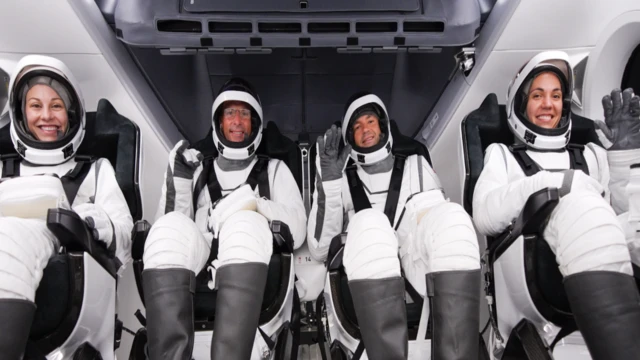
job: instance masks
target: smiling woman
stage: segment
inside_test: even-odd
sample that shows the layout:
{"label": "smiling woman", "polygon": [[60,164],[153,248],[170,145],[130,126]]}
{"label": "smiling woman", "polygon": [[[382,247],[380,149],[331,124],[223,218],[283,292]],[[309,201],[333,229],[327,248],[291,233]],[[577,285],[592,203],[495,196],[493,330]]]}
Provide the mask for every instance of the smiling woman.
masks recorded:
{"label": "smiling woman", "polygon": [[556,127],[560,121],[561,117],[563,102],[561,84],[559,78],[553,72],[544,72],[537,76],[532,83],[529,91],[526,114],[529,121],[542,128],[552,129]]}
{"label": "smiling woman", "polygon": [[61,136],[65,134],[68,128],[68,116],[65,103],[59,94],[52,87],[42,84],[37,84],[29,89],[25,98],[26,104],[24,111],[26,116],[27,126],[32,135],[39,140],[48,142],[58,140]]}

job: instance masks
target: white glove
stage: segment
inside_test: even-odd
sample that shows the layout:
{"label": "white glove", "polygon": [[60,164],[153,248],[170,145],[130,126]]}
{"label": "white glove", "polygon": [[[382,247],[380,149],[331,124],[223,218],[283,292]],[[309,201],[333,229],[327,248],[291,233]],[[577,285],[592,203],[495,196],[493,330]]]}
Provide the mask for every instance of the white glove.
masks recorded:
{"label": "white glove", "polygon": [[108,249],[114,241],[114,227],[107,213],[98,205],[90,203],[83,203],[72,208],[81,218],[83,218],[92,232],[94,239],[104,242],[107,246]]}
{"label": "white glove", "polygon": [[578,192],[594,192],[601,195],[604,195],[604,187],[597,180],[580,170],[563,170],[564,177],[562,184],[559,188],[559,195],[563,196],[571,192],[575,193]]}
{"label": "white glove", "polygon": [[217,238],[220,230],[225,220],[238,211],[245,210],[256,211],[257,207],[256,200],[257,197],[255,193],[247,183],[237,188],[227,195],[215,202],[209,210],[207,225],[208,230]]}

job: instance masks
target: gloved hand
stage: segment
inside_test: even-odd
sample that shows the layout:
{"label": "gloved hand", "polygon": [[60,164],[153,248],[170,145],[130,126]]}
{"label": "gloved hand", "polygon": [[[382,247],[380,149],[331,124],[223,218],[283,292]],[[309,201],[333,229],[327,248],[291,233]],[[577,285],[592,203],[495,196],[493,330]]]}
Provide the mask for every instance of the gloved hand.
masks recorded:
{"label": "gloved hand", "polygon": [[320,159],[321,172],[322,176],[322,181],[329,181],[339,179],[342,177],[342,172],[351,150],[350,144],[346,144],[342,151],[339,150],[341,135],[340,129],[334,125],[325,133],[325,136],[319,136],[317,140],[318,148],[318,155]]}
{"label": "gloved hand", "polygon": [[608,140],[612,142],[612,146],[607,150],[628,150],[640,148],[640,97],[633,94],[633,88],[624,89],[621,96],[620,88],[612,90],[611,95],[605,95],[602,100],[605,116],[605,121],[596,120],[595,124],[604,134]]}
{"label": "gloved hand", "polygon": [[247,210],[256,211],[257,207],[256,201],[257,196],[249,184],[244,184],[231,192],[214,203],[209,210],[207,222],[207,230],[213,233],[217,239],[220,230],[225,220],[235,213],[242,210]]}
{"label": "gloved hand", "polygon": [[104,242],[107,246],[108,249],[115,240],[114,235],[114,227],[108,215],[101,206],[91,203],[83,203],[72,208],[81,218],[83,218],[92,232],[94,239]]}
{"label": "gloved hand", "polygon": [[189,142],[181,139],[169,153],[169,169],[171,173],[170,175],[176,178],[180,178],[192,180],[197,167],[199,166],[203,159],[203,155],[198,151],[194,149],[188,149]]}
{"label": "gloved hand", "polygon": [[562,197],[572,192],[588,191],[598,193],[596,194],[604,195],[604,187],[596,179],[586,174],[580,170],[565,170],[561,172],[565,175],[564,176],[561,187],[559,189],[559,195]]}

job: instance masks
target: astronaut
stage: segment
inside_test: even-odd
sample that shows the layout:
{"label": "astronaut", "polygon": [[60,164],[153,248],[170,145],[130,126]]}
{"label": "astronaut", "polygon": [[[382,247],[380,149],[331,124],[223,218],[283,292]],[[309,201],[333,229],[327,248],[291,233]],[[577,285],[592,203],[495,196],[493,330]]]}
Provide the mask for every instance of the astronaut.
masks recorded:
{"label": "astronaut", "polygon": [[[271,159],[266,164],[254,154],[262,139],[263,115],[260,99],[250,84],[243,80],[235,78],[224,84],[212,106],[213,141],[220,154],[213,163],[213,171],[203,176],[209,180],[217,178],[223,199],[212,203],[209,191],[203,191],[194,199],[194,188],[203,171],[202,155],[194,149],[188,149],[186,141],[180,141],[170,153],[157,219],[148,236],[144,251],[143,289],[146,303],[149,354],[151,359],[191,359],[194,344],[193,313],[193,297],[195,277],[205,266],[210,253],[213,239],[217,237],[218,255],[212,265],[217,291],[216,310],[211,351],[212,359],[249,359],[252,354],[252,343],[264,341],[257,330],[268,266],[273,250],[269,221],[279,220],[289,225],[296,249],[304,242],[306,219],[304,206],[294,178],[288,167],[279,160]],[[257,186],[254,192],[246,183],[254,167],[267,166],[270,200],[263,198]]]}
{"label": "astronaut", "polygon": [[[311,255],[319,261],[326,259],[331,240],[343,231],[347,232],[343,261],[364,345],[369,359],[407,359],[408,343],[403,274],[423,298],[427,293],[432,296],[433,334],[432,359],[476,359],[478,354],[480,262],[477,239],[471,220],[462,207],[445,199],[440,181],[425,158],[418,155],[409,155],[398,172],[402,174],[401,180],[391,174],[399,157],[391,152],[393,141],[388,113],[381,99],[374,94],[355,94],[347,106],[341,130],[334,126],[318,139],[316,190],[307,230]],[[361,196],[350,190],[349,176],[356,176],[364,189]],[[346,145],[341,152],[338,147],[341,135]],[[349,156],[355,164],[344,170]],[[391,216],[390,208],[397,209]]]}
{"label": "astronaut", "polygon": [[44,220],[48,208],[55,207],[70,208],[86,221],[98,241],[102,242],[123,263],[130,261],[130,246],[133,223],[126,201],[117,182],[113,168],[108,160],[101,158],[89,163],[90,167],[80,185],[74,198],[67,198],[61,179],[88,163],[77,159],[75,154],[84,137],[86,120],[84,101],[77,82],[67,67],[60,61],[51,57],[30,55],[21,59],[10,79],[9,92],[10,134],[14,147],[21,156],[12,162],[5,159],[0,164],[3,180],[0,184],[0,315],[0,349],[3,359],[20,359],[25,348],[36,307],[34,303],[35,293],[49,259],[59,250],[60,242],[48,229]]}
{"label": "astronaut", "polygon": [[[510,129],[523,146],[513,152],[503,144],[491,144],[486,151],[484,168],[476,185],[473,200],[474,221],[481,234],[494,236],[505,230],[512,220],[518,216],[529,196],[538,190],[549,187],[558,188],[561,199],[549,218],[543,236],[556,256],[568,298],[578,326],[594,359],[614,359],[615,349],[622,344],[632,344],[640,353],[640,298],[633,279],[629,250],[637,249],[640,214],[640,169],[635,165],[640,163],[640,100],[629,88],[623,92],[616,90],[603,98],[606,122],[595,122],[613,144],[608,151],[590,142],[581,152],[567,147],[571,129],[570,107],[573,90],[573,73],[567,54],[557,51],[539,53],[523,67],[510,86],[508,93],[508,121]],[[530,159],[537,172],[527,177],[519,163],[525,158]],[[576,165],[581,163],[588,165],[581,169]]]}

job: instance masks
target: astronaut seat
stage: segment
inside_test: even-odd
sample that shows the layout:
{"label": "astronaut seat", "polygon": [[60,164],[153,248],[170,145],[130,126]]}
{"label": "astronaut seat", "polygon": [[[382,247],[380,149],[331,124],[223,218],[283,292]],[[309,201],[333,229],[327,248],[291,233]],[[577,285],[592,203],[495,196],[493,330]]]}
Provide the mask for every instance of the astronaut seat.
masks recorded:
{"label": "astronaut seat", "polygon": [[[107,250],[103,243],[95,240],[85,223],[75,212],[62,209],[48,209],[47,226],[61,241],[61,251],[49,261],[35,296],[36,309],[24,358],[33,359],[53,358],[60,359],[113,359],[120,340],[121,324],[116,315],[116,294],[117,274],[120,264],[115,255]],[[135,123],[117,113],[108,100],[101,99],[96,112],[87,112],[86,117],[86,134],[75,159],[107,158],[115,170],[117,181],[125,197],[134,221],[138,221],[142,216],[141,198],[138,185],[140,144],[139,129]],[[0,159],[7,163],[18,156],[10,140],[9,125],[0,130]]]}
{"label": "astronaut seat", "polygon": [[[273,254],[269,263],[267,279],[259,321],[259,330],[269,349],[262,357],[266,359],[288,359],[297,354],[297,340],[299,300],[293,285],[295,281],[294,264],[292,257],[293,249],[293,240],[287,224],[273,220],[270,225],[273,236]],[[210,348],[215,316],[217,291],[209,287],[211,276],[206,267],[196,277],[196,287],[194,299],[195,339],[194,348],[192,357],[197,360],[210,358]],[[269,122],[263,132],[263,139],[256,152],[259,157],[268,157],[282,160],[290,169],[300,190],[301,186],[301,154],[295,142],[281,134],[275,123]],[[144,303],[142,287],[143,256],[145,237],[140,237],[135,240],[132,246],[132,254],[134,261],[134,271],[140,296]],[[203,164],[210,163],[219,154],[215,148],[210,131],[203,139],[192,146],[203,154],[205,158]],[[145,355],[146,333],[145,329],[139,329],[131,351],[131,359],[146,359]],[[217,258],[217,240],[214,239],[207,264]],[[201,191],[209,191],[204,175],[195,187]],[[270,186],[258,177],[255,186],[259,186],[261,195],[265,193],[262,186]],[[203,174],[209,173],[205,168]]]}
{"label": "astronaut seat", "polygon": [[[329,341],[329,349],[332,359],[361,359],[364,353],[364,348],[348,283],[342,260],[346,232],[332,239],[327,258],[327,273],[324,288],[324,292],[320,294],[316,305],[318,314],[323,313],[323,306],[326,307],[326,324],[317,326],[320,331],[319,338],[323,341]],[[428,328],[430,328],[429,311],[423,299],[405,278],[405,289],[408,294],[406,307],[409,335],[409,354],[416,352],[423,353],[420,349],[424,349],[424,354],[428,356],[429,352],[428,344],[425,340],[430,338]],[[395,156],[407,156],[415,154],[421,155],[430,162],[431,160],[426,146],[413,139],[400,134],[396,122],[391,120],[391,130],[394,141],[392,151]],[[323,346],[320,351],[324,351]],[[312,163],[316,161],[312,159]]]}
{"label": "astronaut seat", "polygon": [[[545,188],[531,195],[520,214],[504,232],[495,238],[487,237],[487,247],[483,260],[485,271],[485,289],[490,305],[489,309],[493,341],[502,342],[503,349],[489,349],[495,358],[510,359],[591,359],[576,326],[563,285],[563,278],[557,265],[555,256],[542,235],[548,217],[559,201],[558,188]],[[464,195],[464,206],[467,212],[472,215],[472,203],[474,188],[484,165],[484,151],[491,143],[515,144],[515,139],[508,127],[505,106],[499,105],[495,94],[489,94],[480,107],[469,114],[462,122],[462,129],[466,171]],[[592,121],[572,114],[572,128],[569,149],[592,142],[600,144]]]}

